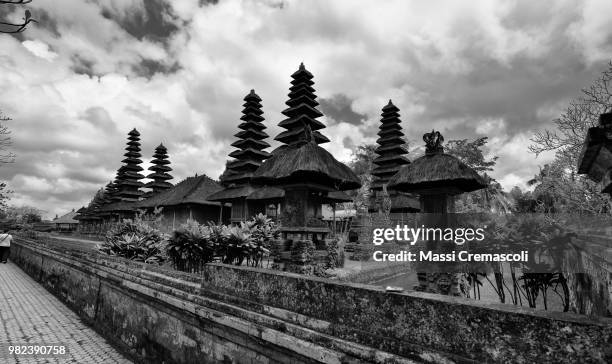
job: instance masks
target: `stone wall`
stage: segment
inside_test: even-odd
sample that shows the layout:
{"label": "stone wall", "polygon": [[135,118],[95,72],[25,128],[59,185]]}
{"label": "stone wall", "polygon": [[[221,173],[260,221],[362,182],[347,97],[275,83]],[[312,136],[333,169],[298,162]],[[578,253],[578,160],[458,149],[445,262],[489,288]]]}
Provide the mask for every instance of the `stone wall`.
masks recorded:
{"label": "stone wall", "polygon": [[367,362],[390,363],[430,362],[441,363],[464,362],[610,362],[612,358],[612,319],[590,319],[584,316],[543,312],[413,292],[398,294],[386,293],[377,287],[342,283],[287,273],[218,264],[208,264],[200,275],[189,274],[90,253],[49,249],[24,239],[17,239],[12,249],[12,259],[107,338],[142,362],[192,363],[199,362],[272,363],[340,363]]}

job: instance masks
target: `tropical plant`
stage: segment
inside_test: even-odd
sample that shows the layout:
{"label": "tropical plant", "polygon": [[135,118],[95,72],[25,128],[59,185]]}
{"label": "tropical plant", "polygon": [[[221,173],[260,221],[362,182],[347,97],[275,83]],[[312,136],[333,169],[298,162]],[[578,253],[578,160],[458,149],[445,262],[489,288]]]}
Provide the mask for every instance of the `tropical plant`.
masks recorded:
{"label": "tropical plant", "polygon": [[[541,214],[515,214],[502,216],[486,223],[487,244],[481,248],[491,253],[500,253],[517,252],[526,250],[530,252],[531,259],[527,262],[510,262],[506,265],[501,263],[479,263],[478,268],[474,266],[466,275],[473,287],[475,299],[480,297],[479,291],[483,281],[488,280],[503,304],[509,296],[512,304],[523,305],[524,299],[528,306],[535,308],[540,296],[544,309],[548,309],[548,299],[549,293],[556,294],[560,297],[564,311],[569,311],[570,298],[567,274],[563,273],[571,263],[568,257],[572,257],[573,246],[571,243],[576,234],[569,230],[549,215]],[[504,272],[504,266],[509,270],[510,282],[506,282],[506,276]],[[488,277],[492,271],[495,281],[494,283]]]}
{"label": "tropical plant", "polygon": [[250,266],[260,266],[265,256],[269,254],[272,241],[278,238],[279,233],[277,225],[265,215],[259,214],[248,221],[232,226],[209,223],[205,225],[201,225],[194,221],[189,221],[178,228],[174,233],[167,246],[167,253],[175,268],[179,270],[193,272],[199,271],[204,264],[218,260],[226,264],[241,265],[245,263]]}
{"label": "tropical plant", "polygon": [[189,220],[174,231],[172,238],[168,241],[167,248],[167,255],[173,264],[174,268],[182,271],[195,272],[199,271],[203,264],[213,261],[218,249],[218,245],[215,240],[211,239],[210,229],[197,223],[195,220]]}
{"label": "tropical plant", "polygon": [[225,256],[223,262],[229,264],[241,265],[248,256],[253,247],[254,243],[251,237],[250,229],[248,223],[242,222],[237,226],[233,226],[226,229],[225,242]]}
{"label": "tropical plant", "polygon": [[251,238],[253,239],[254,245],[249,255],[248,263],[253,266],[258,266],[263,260],[264,256],[269,255],[271,249],[271,245],[274,240],[278,239],[280,233],[276,224],[273,220],[260,213],[249,221],[251,234]]}
{"label": "tropical plant", "polygon": [[108,255],[121,257],[136,261],[152,264],[162,264],[166,258],[164,253],[167,237],[158,230],[148,225],[137,217],[133,220],[128,219],[112,227],[108,232],[103,243],[98,246],[99,251]]}

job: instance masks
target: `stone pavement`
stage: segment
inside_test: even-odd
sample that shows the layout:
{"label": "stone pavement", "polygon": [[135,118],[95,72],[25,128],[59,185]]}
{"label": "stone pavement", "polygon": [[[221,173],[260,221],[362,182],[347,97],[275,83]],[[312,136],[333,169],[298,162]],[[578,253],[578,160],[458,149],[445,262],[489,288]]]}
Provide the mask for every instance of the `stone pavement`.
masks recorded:
{"label": "stone pavement", "polygon": [[[0,363],[132,363],[121,354],[111,347],[108,342],[80,320],[78,316],[17,266],[10,261],[6,264],[0,263],[0,318],[1,322],[0,331]],[[9,355],[8,346],[17,344],[22,345],[66,345],[68,354],[61,356],[25,356]]]}

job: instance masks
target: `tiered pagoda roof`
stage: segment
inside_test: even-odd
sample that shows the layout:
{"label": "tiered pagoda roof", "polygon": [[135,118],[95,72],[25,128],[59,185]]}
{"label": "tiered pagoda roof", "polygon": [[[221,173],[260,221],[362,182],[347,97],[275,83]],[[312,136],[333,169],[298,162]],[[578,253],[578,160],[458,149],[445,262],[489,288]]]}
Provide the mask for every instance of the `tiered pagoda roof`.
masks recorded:
{"label": "tiered pagoda roof", "polygon": [[153,172],[146,176],[152,180],[143,187],[151,189],[146,195],[151,196],[172,187],[173,185],[167,181],[173,178],[168,172],[172,171],[172,169],[169,165],[170,163],[166,147],[161,143],[155,150],[152,162],[152,166],[147,169]]}
{"label": "tiered pagoda roof", "polygon": [[139,189],[145,185],[140,180],[145,177],[140,173],[143,169],[141,166],[142,160],[140,159],[141,155],[140,142],[140,133],[135,129],[134,129],[128,133],[128,139],[125,156],[126,157],[123,161],[123,172],[118,175],[118,183],[117,183],[119,190],[118,195],[122,201],[138,201],[143,192]]}
{"label": "tiered pagoda roof", "polygon": [[244,101],[241,119],[243,122],[237,127],[242,130],[234,135],[238,140],[231,145],[238,148],[229,154],[229,156],[235,158],[227,164],[226,170],[221,178],[221,183],[226,187],[232,185],[238,186],[248,184],[253,173],[270,154],[263,150],[270,146],[265,140],[269,136],[263,131],[267,128],[263,123],[264,118],[261,103],[261,99],[252,89],[249,94],[245,96]]}
{"label": "tiered pagoda roof", "polygon": [[316,108],[319,104],[316,100],[314,85],[313,76],[305,67],[303,63],[301,63],[298,70],[292,74],[292,78],[289,96],[289,100],[285,104],[289,107],[282,112],[288,118],[277,124],[286,130],[279,134],[275,139],[285,144],[290,145],[294,144],[300,141],[303,136],[306,125],[310,127],[314,141],[318,144],[329,142],[328,138],[321,134],[318,130],[324,129],[325,125],[316,119],[324,115]]}
{"label": "tiered pagoda roof", "polygon": [[378,133],[379,137],[377,140],[378,147],[375,151],[378,156],[373,162],[376,166],[371,174],[376,177],[372,184],[371,189],[379,191],[383,189],[383,185],[387,184],[390,178],[398,172],[402,166],[410,163],[406,156],[408,152],[405,146],[406,144],[402,130],[399,110],[389,99],[389,103],[382,109],[382,115],[380,128]]}
{"label": "tiered pagoda roof", "polygon": [[103,204],[105,205],[113,202],[116,201],[118,190],[116,185],[115,182],[111,181],[105,186],[104,191]]}

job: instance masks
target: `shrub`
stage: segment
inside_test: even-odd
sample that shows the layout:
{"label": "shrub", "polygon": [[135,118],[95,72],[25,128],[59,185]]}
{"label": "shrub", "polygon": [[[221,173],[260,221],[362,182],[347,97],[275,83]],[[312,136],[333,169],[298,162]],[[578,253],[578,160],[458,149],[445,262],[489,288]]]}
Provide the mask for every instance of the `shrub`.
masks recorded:
{"label": "shrub", "polygon": [[276,224],[262,213],[247,221],[234,226],[219,225],[211,223],[207,225],[201,225],[194,221],[190,221],[180,227],[174,233],[167,246],[168,257],[172,260],[175,269],[192,272],[199,271],[204,264],[217,260],[227,264],[241,265],[245,263],[251,266],[260,266],[264,257],[269,253],[272,242],[279,234]]}
{"label": "shrub", "polygon": [[181,225],[173,234],[167,245],[167,254],[176,269],[183,271],[196,272],[200,270],[202,264],[213,261],[218,251],[218,245],[216,240],[211,238],[211,230],[207,227],[203,226],[192,220],[188,220],[185,224]]}
{"label": "shrub", "polygon": [[165,250],[166,237],[158,230],[149,226],[137,217],[135,220],[126,220],[112,227],[108,232],[103,243],[98,246],[99,251],[109,255],[121,257],[136,261],[154,264],[162,264],[165,260],[164,250]]}

